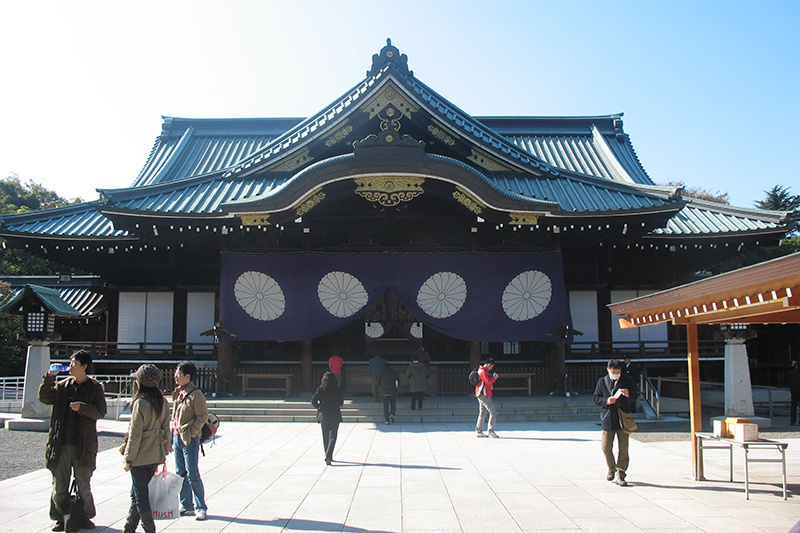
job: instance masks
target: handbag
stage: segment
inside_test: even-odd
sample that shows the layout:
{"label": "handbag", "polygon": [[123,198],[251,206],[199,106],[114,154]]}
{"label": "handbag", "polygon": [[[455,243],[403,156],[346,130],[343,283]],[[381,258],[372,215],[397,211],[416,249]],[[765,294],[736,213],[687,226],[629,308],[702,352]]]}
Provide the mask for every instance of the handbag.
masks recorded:
{"label": "handbag", "polygon": [[621,429],[624,433],[629,435],[635,432],[639,428],[632,414],[624,411],[620,409],[618,409],[620,424]]}
{"label": "handbag", "polygon": [[149,498],[153,519],[173,519],[180,517],[180,492],[183,484],[184,478],[174,473],[167,471],[166,464],[161,464],[161,471],[157,470],[151,479],[148,484]]}
{"label": "handbag", "polygon": [[65,531],[67,532],[74,533],[79,531],[83,522],[83,502],[77,488],[77,481],[73,478],[68,499],[65,520]]}

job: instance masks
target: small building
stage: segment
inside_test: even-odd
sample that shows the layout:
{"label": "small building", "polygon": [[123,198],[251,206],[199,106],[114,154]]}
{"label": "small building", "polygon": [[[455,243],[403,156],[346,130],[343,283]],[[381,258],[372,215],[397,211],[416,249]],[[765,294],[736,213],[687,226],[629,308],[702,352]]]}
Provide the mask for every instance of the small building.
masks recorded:
{"label": "small building", "polygon": [[[71,340],[142,345],[144,353],[184,357],[188,345],[210,341],[199,334],[218,323],[235,337],[218,337],[218,371],[224,388],[235,390],[237,372],[246,364],[294,371],[308,390],[334,349],[344,356],[356,385],[360,369],[373,354],[403,362],[422,344],[439,366],[441,390],[448,389],[447,374],[463,389],[463,369],[488,355],[537,374],[541,390],[552,390],[566,350],[567,362],[590,362],[626,353],[658,360],[683,357],[669,347],[676,334],[665,325],[622,331],[605,306],[692,280],[697,272],[746,250],[777,243],[787,230],[787,214],[729,206],[685,197],[681,187],[654,185],[638,158],[619,114],[582,117],[473,117],[415,77],[406,57],[388,39],[361,80],[316,114],[303,118],[195,119],[164,117],[162,129],[139,175],[124,189],[99,189],[99,200],[62,208],[0,217],[0,234],[8,244],[103,278],[108,302],[105,330]],[[583,332],[579,337],[553,335],[564,328]]]}

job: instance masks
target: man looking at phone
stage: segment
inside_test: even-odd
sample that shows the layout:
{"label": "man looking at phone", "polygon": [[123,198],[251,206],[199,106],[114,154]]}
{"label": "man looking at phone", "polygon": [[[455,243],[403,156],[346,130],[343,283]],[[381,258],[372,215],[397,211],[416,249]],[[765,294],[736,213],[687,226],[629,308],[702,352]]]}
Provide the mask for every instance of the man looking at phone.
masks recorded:
{"label": "man looking at phone", "polygon": [[64,515],[67,510],[71,476],[75,478],[79,495],[83,502],[83,516],[82,529],[94,529],[95,525],[91,520],[96,513],[90,482],[96,463],[98,444],[96,421],[106,416],[107,408],[102,384],[87,375],[88,368],[92,361],[91,355],[86,350],[78,350],[71,355],[68,370],[70,377],[56,383],[57,370],[51,370],[44,377],[38,392],[38,398],[42,403],[53,406],[46,448],[46,466],[52,472],[53,482],[49,517],[54,520],[52,531],[64,531]]}
{"label": "man looking at phone", "polygon": [[[593,396],[594,403],[602,408],[601,417],[601,426],[602,432],[601,447],[607,463],[608,471],[606,479],[614,482],[621,486],[627,486],[626,477],[626,471],[629,465],[629,435],[622,430],[620,424],[619,409],[631,413],[631,403],[636,401],[637,395],[635,385],[631,377],[622,372],[623,364],[613,358],[607,365],[607,375],[600,378],[597,383]],[[613,451],[613,443],[616,435],[619,456],[615,459]]]}

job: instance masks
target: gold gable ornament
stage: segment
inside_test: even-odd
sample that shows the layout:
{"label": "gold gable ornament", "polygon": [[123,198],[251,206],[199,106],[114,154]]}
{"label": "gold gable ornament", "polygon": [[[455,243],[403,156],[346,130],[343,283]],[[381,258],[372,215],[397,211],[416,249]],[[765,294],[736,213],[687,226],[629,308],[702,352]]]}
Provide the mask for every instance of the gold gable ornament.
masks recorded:
{"label": "gold gable ornament", "polygon": [[357,186],[355,193],[369,201],[387,207],[392,207],[397,205],[401,202],[407,202],[420,195],[425,191],[421,188],[426,178],[401,176],[394,177],[378,176],[376,177],[369,177],[353,178]]}
{"label": "gold gable ornament", "polygon": [[272,225],[268,220],[270,215],[266,213],[251,213],[249,214],[240,214],[239,216],[241,219],[242,225],[247,226]]}
{"label": "gold gable ornament", "polygon": [[521,212],[514,212],[509,214],[510,218],[510,224],[515,225],[536,225],[538,222],[538,218],[545,216],[545,213]]}
{"label": "gold gable ornament", "polygon": [[485,205],[462,188],[457,186],[455,191],[453,193],[453,197],[473,213],[480,215],[486,207]]}
{"label": "gold gable ornament", "polygon": [[302,216],[307,213],[313,208],[324,200],[327,195],[319,189],[315,190],[307,196],[300,202],[296,211],[297,216]]}

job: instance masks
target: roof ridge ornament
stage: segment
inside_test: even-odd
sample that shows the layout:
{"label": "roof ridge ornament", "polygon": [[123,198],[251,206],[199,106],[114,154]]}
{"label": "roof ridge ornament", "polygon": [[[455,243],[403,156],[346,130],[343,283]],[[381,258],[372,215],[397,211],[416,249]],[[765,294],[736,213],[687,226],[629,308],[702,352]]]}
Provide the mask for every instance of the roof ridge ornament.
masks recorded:
{"label": "roof ridge ornament", "polygon": [[372,67],[367,73],[368,77],[376,75],[381,70],[390,63],[394,65],[401,71],[409,74],[413,77],[413,71],[409,70],[408,65],[408,59],[406,54],[400,54],[399,50],[391,44],[391,39],[387,37],[387,45],[381,49],[380,54],[374,54],[372,58]]}

